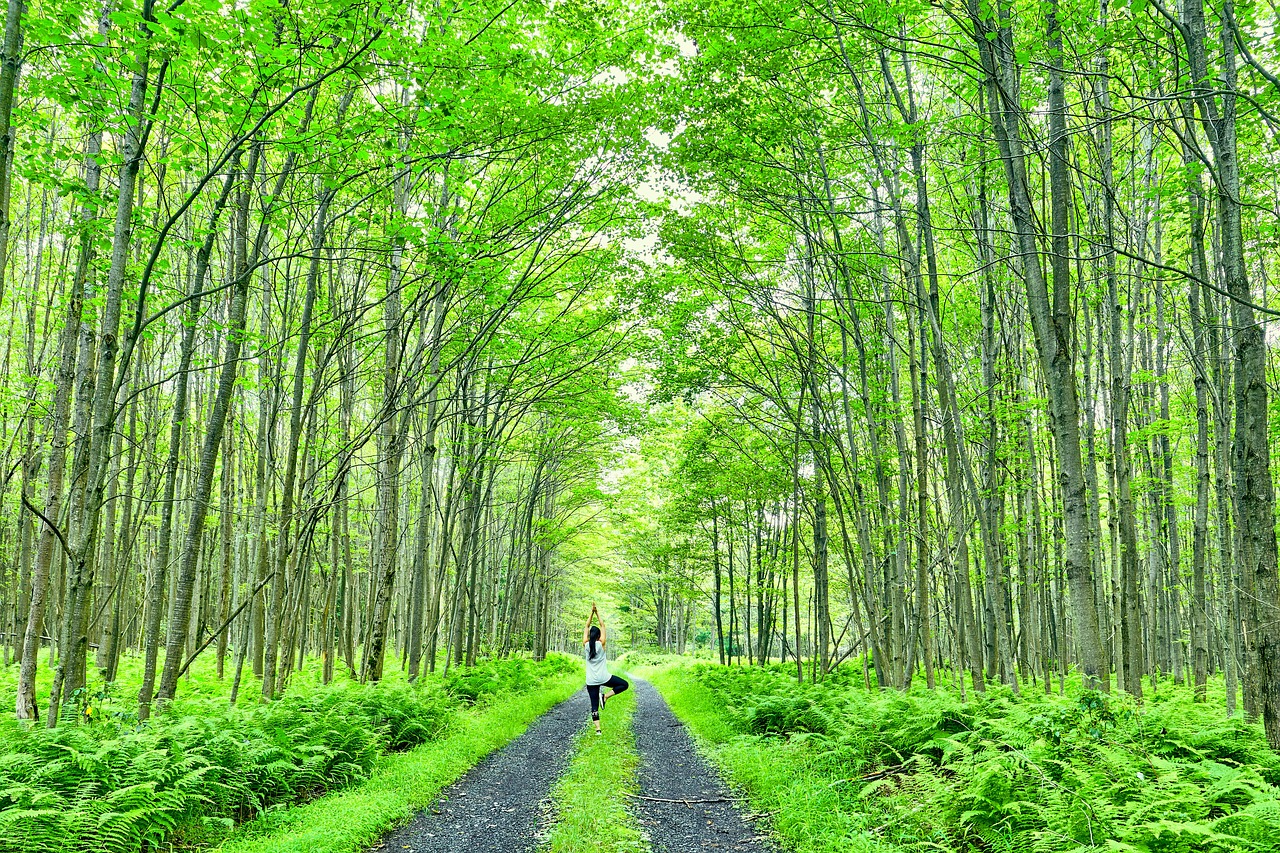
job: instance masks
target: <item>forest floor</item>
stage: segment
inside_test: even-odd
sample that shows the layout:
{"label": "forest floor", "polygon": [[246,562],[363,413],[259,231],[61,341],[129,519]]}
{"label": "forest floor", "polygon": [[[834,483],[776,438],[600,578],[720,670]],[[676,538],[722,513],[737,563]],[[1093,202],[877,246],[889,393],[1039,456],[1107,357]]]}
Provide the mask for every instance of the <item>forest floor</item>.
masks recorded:
{"label": "forest floor", "polygon": [[[517,739],[476,766],[410,823],[391,833],[369,853],[530,853],[543,848],[552,829],[551,787],[565,770],[575,745],[581,755],[596,750],[597,739],[589,734],[585,692],[581,692],[546,714]],[[577,809],[593,809],[610,799],[626,798],[629,813],[655,853],[692,853],[696,851],[725,851],[729,853],[769,853],[775,849],[738,810],[720,775],[699,755],[688,732],[653,686],[638,678],[634,680],[634,711],[625,716],[608,708],[601,714],[605,729],[610,730],[610,716],[629,717],[639,763],[635,783],[622,782],[618,787],[639,791],[595,789],[585,804],[581,800],[568,804]],[[631,827],[609,826],[603,836],[565,841],[563,837],[553,838],[552,848],[569,853],[614,849],[612,834],[635,835]],[[619,746],[616,755],[591,755],[593,761],[625,761],[626,747]],[[560,814],[560,821],[580,821],[580,814]],[[599,777],[608,778],[608,768],[600,767]]]}
{"label": "forest floor", "polygon": [[[210,666],[196,666],[176,701],[140,726],[137,717],[135,667],[123,667],[120,682],[108,688],[93,682],[76,703],[65,706],[61,725],[52,730],[0,718],[0,853],[132,853],[163,848],[224,853],[357,853],[438,800],[439,794],[480,761],[511,742],[581,688],[581,664],[560,654],[540,663],[517,657],[423,676],[411,685],[396,671],[380,683],[364,685],[342,678],[321,686],[313,660],[282,699],[262,704],[255,683],[246,678],[238,706],[228,703],[228,679],[219,680]],[[0,671],[0,699],[12,702],[12,668]]]}
{"label": "forest floor", "polygon": [[[869,690],[857,667],[845,667],[817,683],[796,684],[794,669],[781,665],[724,667],[677,658],[628,659],[633,671],[652,682],[708,760],[765,821],[772,839],[790,853],[993,853],[1073,853],[1092,849],[1147,853],[1280,853],[1280,757],[1268,748],[1260,723],[1225,714],[1221,682],[1211,683],[1207,702],[1195,702],[1191,687],[1162,679],[1140,704],[1125,694],[1085,691],[1075,677],[1045,693],[1042,684],[1026,683],[1021,695],[990,683],[985,694],[958,695],[944,686],[930,692],[920,684],[908,692]],[[682,777],[684,769],[668,762],[667,776]]]}

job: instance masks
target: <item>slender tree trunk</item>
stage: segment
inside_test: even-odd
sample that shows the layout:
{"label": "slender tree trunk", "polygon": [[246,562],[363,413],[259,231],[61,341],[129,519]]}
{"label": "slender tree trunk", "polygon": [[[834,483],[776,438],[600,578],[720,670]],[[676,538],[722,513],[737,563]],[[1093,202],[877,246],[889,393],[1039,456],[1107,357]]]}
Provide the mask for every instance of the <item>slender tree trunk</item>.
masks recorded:
{"label": "slender tree trunk", "polygon": [[[1208,541],[1208,520],[1210,496],[1209,433],[1209,358],[1207,350],[1207,324],[1202,310],[1201,295],[1208,293],[1204,285],[1209,275],[1204,232],[1204,200],[1197,154],[1184,137],[1182,149],[1189,212],[1189,264],[1194,280],[1188,283],[1193,350],[1193,378],[1196,406],[1196,502],[1193,513],[1192,556],[1191,649],[1196,702],[1206,701],[1209,664],[1208,598],[1206,592],[1206,576]],[[1179,102],[1186,133],[1194,131],[1194,105],[1189,98]]]}
{"label": "slender tree trunk", "polygon": [[712,539],[713,589],[713,610],[715,622],[717,646],[720,665],[726,665],[726,649],[723,626],[722,613],[722,574],[720,556],[719,515],[713,502],[712,511]]}
{"label": "slender tree trunk", "polygon": [[1236,555],[1251,593],[1244,613],[1252,645],[1249,675],[1257,687],[1264,727],[1271,747],[1280,750],[1280,580],[1277,576],[1277,544],[1275,531],[1274,488],[1270,464],[1266,343],[1261,325],[1255,320],[1242,233],[1243,208],[1236,131],[1236,44],[1234,36],[1234,3],[1227,0],[1222,4],[1222,79],[1211,79],[1206,60],[1204,14],[1202,0],[1187,0],[1183,8],[1183,32],[1197,101],[1212,149],[1216,168],[1218,231],[1221,243],[1224,278],[1231,298],[1230,313],[1234,350],[1235,390],[1234,499],[1241,551]]}
{"label": "slender tree trunk", "polygon": [[[150,79],[150,24],[154,20],[151,0],[147,0],[142,10],[141,41],[134,66],[122,144],[111,255],[99,329],[90,432],[88,442],[83,504],[72,525],[73,535],[61,635],[59,663],[55,671],[47,725],[56,726],[58,704],[68,698],[67,668],[84,658],[88,638],[80,631],[92,586],[99,514],[103,504],[106,477],[118,403],[117,363],[119,352],[119,332],[127,268],[132,242],[132,224],[138,176],[153,120],[144,115]],[[156,98],[162,92],[167,61],[163,62],[154,83]]]}
{"label": "slender tree trunk", "polygon": [[24,0],[9,0],[2,43],[0,47],[0,300],[5,293],[9,251],[9,236],[11,228],[10,203],[12,184],[12,167],[15,144],[15,132],[12,123],[12,115],[18,78],[20,71],[23,40],[23,17],[26,7]]}
{"label": "slender tree trunk", "polygon": [[67,546],[53,526],[61,516],[72,394],[77,371],[79,341],[85,302],[90,290],[89,279],[95,254],[95,239],[88,226],[98,215],[97,197],[101,173],[100,157],[102,130],[95,130],[87,138],[85,160],[85,191],[88,199],[78,216],[83,227],[80,239],[74,276],[68,292],[68,300],[60,345],[59,366],[52,409],[49,461],[42,524],[31,581],[31,593],[23,641],[16,699],[16,715],[19,720],[36,720],[38,715],[35,699],[35,680],[40,639],[43,632],[45,606],[55,545]]}
{"label": "slender tree trunk", "polygon": [[[799,584],[800,538],[800,502],[801,498],[799,473],[800,463],[800,449],[801,429],[797,422],[795,435],[793,467],[791,536],[792,536],[792,584],[794,618],[794,634],[795,644],[794,651],[797,673],[797,683],[803,683],[803,667],[801,647],[800,600]],[[803,411],[803,388],[797,411]]]}
{"label": "slender tree trunk", "polygon": [[225,178],[221,192],[210,215],[208,232],[198,252],[190,285],[188,309],[184,325],[174,396],[174,408],[171,422],[168,452],[164,466],[157,556],[149,574],[144,635],[144,664],[138,711],[140,721],[148,720],[154,691],[160,642],[160,622],[171,549],[176,492],[176,482],[188,411],[188,386],[194,352],[205,278],[216,239],[216,226],[229,198],[236,179],[236,173],[233,167]]}
{"label": "slender tree trunk", "polygon": [[221,491],[219,511],[219,525],[221,560],[221,572],[218,597],[218,624],[223,626],[218,633],[216,649],[216,670],[218,679],[222,680],[225,674],[225,661],[231,627],[228,620],[235,604],[233,576],[235,477],[235,416],[233,399],[229,405],[227,416],[228,426],[224,434],[223,462],[221,477]]}
{"label": "slender tree trunk", "polygon": [[[263,211],[258,233],[248,262],[238,269],[233,280],[224,358],[199,458],[194,492],[190,498],[190,512],[166,637],[165,662],[157,694],[159,700],[171,700],[175,695],[190,628],[190,610],[195,587],[197,565],[218,456],[237,375],[246,322],[249,287],[257,261],[262,252],[275,200],[280,198],[284,183],[292,167],[292,154],[277,180],[269,203]],[[242,208],[247,207],[249,190],[261,155],[261,145],[251,151]]]}
{"label": "slender tree trunk", "polygon": [[1079,405],[1076,393],[1071,317],[1068,200],[1070,192],[1065,98],[1061,66],[1062,40],[1056,0],[1051,0],[1048,10],[1049,119],[1049,164],[1052,217],[1052,294],[1043,276],[1022,137],[1023,106],[1016,101],[1018,70],[1007,6],[1000,6],[998,27],[993,29],[990,19],[970,0],[970,13],[987,82],[991,119],[1007,178],[1011,215],[1016,235],[1036,346],[1048,387],[1050,426],[1057,447],[1059,486],[1062,499],[1065,540],[1065,566],[1085,686],[1096,687],[1110,675],[1102,670],[1103,659],[1089,546],[1089,516],[1079,434]]}
{"label": "slender tree trunk", "polygon": [[[408,417],[406,413],[398,413],[400,390],[402,300],[401,287],[401,268],[404,239],[397,235],[392,238],[391,260],[386,297],[383,304],[384,361],[382,371],[382,399],[378,437],[379,468],[377,492],[378,514],[380,521],[380,547],[375,564],[377,573],[376,596],[372,611],[373,620],[361,675],[363,681],[378,681],[382,676],[391,604],[395,583],[399,529],[399,472],[403,447],[398,418]],[[402,218],[407,214],[409,171],[405,165],[394,182],[393,219],[397,232]],[[402,146],[408,142],[402,137]]]}

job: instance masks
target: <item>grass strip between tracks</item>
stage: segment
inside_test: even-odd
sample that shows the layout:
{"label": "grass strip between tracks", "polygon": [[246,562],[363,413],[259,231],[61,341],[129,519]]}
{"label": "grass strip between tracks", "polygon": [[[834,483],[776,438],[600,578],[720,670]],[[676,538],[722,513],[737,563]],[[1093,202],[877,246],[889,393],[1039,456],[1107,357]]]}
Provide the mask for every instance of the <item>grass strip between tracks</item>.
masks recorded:
{"label": "grass strip between tracks", "polygon": [[637,772],[639,763],[631,722],[635,707],[634,694],[628,691],[610,700],[601,715],[604,736],[597,736],[590,724],[579,737],[574,757],[566,773],[553,788],[555,819],[548,838],[541,848],[546,853],[593,853],[604,849],[614,853],[645,853],[650,848],[631,808],[631,796],[638,794]]}

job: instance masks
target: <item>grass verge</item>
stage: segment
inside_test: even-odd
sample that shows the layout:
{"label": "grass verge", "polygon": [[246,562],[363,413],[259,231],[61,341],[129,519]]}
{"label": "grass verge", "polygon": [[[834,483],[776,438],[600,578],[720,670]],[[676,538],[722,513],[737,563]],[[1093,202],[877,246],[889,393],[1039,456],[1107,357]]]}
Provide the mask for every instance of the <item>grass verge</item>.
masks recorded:
{"label": "grass verge", "polygon": [[574,757],[568,770],[553,789],[556,821],[542,849],[548,853],[588,853],[606,849],[614,853],[647,853],[649,846],[631,811],[628,795],[638,793],[636,774],[639,761],[630,722],[635,708],[633,693],[627,692],[612,699],[602,717],[603,736],[594,735],[594,727],[588,726],[579,737]]}
{"label": "grass verge", "polygon": [[459,714],[447,737],[406,752],[384,756],[368,779],[354,786],[303,805],[271,811],[241,827],[217,849],[223,853],[351,853],[365,849],[391,828],[403,823],[484,756],[510,742],[550,708],[572,695],[581,684],[581,673],[554,676],[538,688]]}

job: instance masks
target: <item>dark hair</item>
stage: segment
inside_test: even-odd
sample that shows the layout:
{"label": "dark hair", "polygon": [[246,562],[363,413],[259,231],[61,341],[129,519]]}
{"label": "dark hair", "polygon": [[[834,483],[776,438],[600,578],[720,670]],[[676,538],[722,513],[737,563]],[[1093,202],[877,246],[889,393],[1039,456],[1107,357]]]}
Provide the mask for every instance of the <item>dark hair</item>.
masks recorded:
{"label": "dark hair", "polygon": [[596,643],[599,641],[601,634],[600,630],[598,626],[591,626],[589,633],[589,643],[590,651],[588,659],[593,661],[596,656]]}

